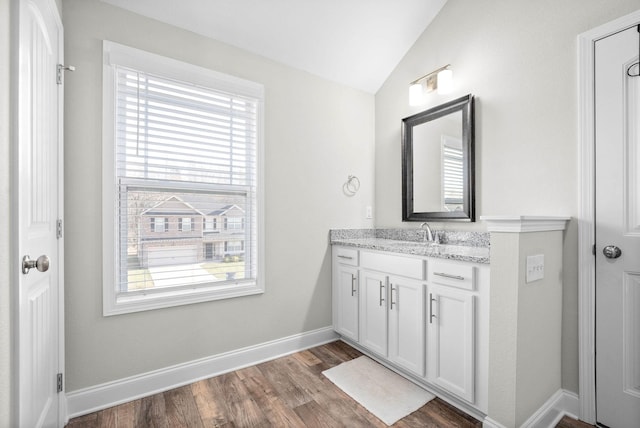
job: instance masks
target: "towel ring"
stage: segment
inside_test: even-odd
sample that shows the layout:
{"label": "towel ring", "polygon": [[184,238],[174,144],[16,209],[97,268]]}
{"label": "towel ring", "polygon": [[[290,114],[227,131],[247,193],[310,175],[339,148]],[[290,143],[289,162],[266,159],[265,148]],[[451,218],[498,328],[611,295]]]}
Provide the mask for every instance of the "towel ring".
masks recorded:
{"label": "towel ring", "polygon": [[348,196],[353,196],[356,194],[360,187],[360,181],[357,176],[351,175],[349,175],[347,181],[344,183],[343,188],[343,192]]}

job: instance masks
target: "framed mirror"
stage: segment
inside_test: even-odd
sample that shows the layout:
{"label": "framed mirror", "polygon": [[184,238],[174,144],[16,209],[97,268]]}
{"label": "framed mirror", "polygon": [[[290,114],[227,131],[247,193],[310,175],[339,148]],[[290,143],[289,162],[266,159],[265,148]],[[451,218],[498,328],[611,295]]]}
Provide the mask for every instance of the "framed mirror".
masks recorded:
{"label": "framed mirror", "polygon": [[446,221],[450,220],[475,221],[474,134],[474,98],[471,94],[402,119],[402,221]]}

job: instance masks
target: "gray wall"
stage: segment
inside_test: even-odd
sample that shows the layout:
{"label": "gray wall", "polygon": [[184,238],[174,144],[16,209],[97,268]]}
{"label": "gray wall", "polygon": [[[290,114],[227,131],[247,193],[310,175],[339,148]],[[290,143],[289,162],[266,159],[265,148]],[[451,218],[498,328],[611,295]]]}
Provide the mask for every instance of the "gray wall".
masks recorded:
{"label": "gray wall", "polygon": [[[555,393],[561,388],[561,364],[562,284],[561,280],[563,231],[516,233],[492,232],[491,237],[491,294],[490,301],[491,313],[489,337],[489,397],[488,416],[506,427],[519,427]],[[545,261],[544,278],[526,283],[526,257],[542,253]]]}
{"label": "gray wall", "polygon": [[[397,67],[376,95],[376,147],[375,158],[377,227],[416,227],[401,222],[400,119],[447,100],[469,93],[476,95],[476,144],[477,214],[482,215],[502,215],[513,214],[578,216],[577,164],[578,160],[577,121],[577,34],[639,9],[639,0],[618,0],[614,2],[597,0],[534,1],[488,0],[479,2],[450,0]],[[574,392],[578,390],[577,225],[574,219],[565,233],[563,281],[562,362],[562,387]],[[448,63],[452,64],[456,92],[444,98],[432,93],[426,106],[414,107],[408,106],[408,83],[418,77]],[[447,223],[435,227],[485,229],[480,222],[472,225]]]}
{"label": "gray wall", "polygon": [[[63,0],[66,62],[75,66],[78,71],[66,75],[65,101],[66,325],[66,345],[67,391],[74,390],[331,325],[329,229],[337,227],[372,227],[372,221],[364,219],[366,205],[373,205],[374,96],[327,81],[218,42],[130,13],[95,0]],[[103,38],[262,83],[265,87],[266,203],[266,292],[261,295],[109,317],[102,317],[101,162],[102,67],[101,44]],[[357,196],[350,198],[342,194],[342,186],[349,174],[357,174],[362,184]]]}

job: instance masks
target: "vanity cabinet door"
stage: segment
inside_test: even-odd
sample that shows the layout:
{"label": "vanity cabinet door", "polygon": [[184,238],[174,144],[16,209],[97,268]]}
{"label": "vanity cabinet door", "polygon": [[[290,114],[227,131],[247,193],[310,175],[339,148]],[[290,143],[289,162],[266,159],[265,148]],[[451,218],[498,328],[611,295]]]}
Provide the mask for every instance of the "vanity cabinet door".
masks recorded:
{"label": "vanity cabinet door", "polygon": [[389,329],[388,341],[389,339],[389,360],[398,365],[420,376],[424,376],[424,312],[424,286],[423,282],[390,275],[388,281],[389,292],[388,297],[389,319],[388,323]]}
{"label": "vanity cabinet door", "polygon": [[359,340],[359,299],[358,268],[337,263],[333,267],[333,314],[334,330],[338,333],[347,338],[357,341]]}
{"label": "vanity cabinet door", "polygon": [[427,305],[429,309],[427,315],[428,336],[427,345],[427,380],[432,383],[454,394],[471,403],[475,400],[475,313],[475,296],[471,293],[450,287],[430,283],[428,288]]}
{"label": "vanity cabinet door", "polygon": [[361,284],[360,307],[360,344],[381,356],[387,357],[387,276],[381,273],[362,270],[360,280]]}

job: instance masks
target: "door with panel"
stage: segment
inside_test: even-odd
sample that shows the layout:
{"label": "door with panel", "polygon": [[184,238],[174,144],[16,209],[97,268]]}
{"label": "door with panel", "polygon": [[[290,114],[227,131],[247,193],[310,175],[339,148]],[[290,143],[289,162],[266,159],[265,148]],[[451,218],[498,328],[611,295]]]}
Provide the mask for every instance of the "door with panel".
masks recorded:
{"label": "door with panel", "polygon": [[17,137],[18,150],[17,195],[17,256],[14,262],[17,269],[18,318],[17,325],[17,380],[18,402],[17,425],[27,427],[49,427],[62,426],[61,396],[62,348],[62,294],[61,271],[62,242],[58,235],[58,220],[61,216],[62,150],[61,126],[62,120],[62,91],[58,81],[58,66],[62,61],[62,26],[55,2],[51,0],[23,0],[18,3],[19,20],[18,25],[19,62],[17,111],[18,118]]}
{"label": "door with panel", "polygon": [[427,380],[473,404],[475,397],[475,322],[475,296],[470,292],[449,287],[430,283],[428,287],[428,316],[427,365]]}
{"label": "door with panel", "polygon": [[596,178],[595,182],[596,288],[596,416],[598,423],[611,427],[622,428],[638,427],[640,423],[640,82],[638,60],[640,28],[635,26],[598,40],[595,44],[595,114]]}
{"label": "door with panel", "polygon": [[425,338],[424,321],[424,290],[425,286],[423,282],[398,276],[388,276],[389,297],[388,346],[389,360],[419,376],[424,376],[424,342]]}
{"label": "door with panel", "polygon": [[382,273],[362,270],[360,277],[361,290],[360,319],[360,344],[382,356],[387,357],[387,276]]}
{"label": "door with panel", "polygon": [[333,296],[333,310],[334,330],[343,336],[357,342],[359,339],[359,289],[357,259],[357,251],[340,249],[340,247],[334,247],[332,288]]}

